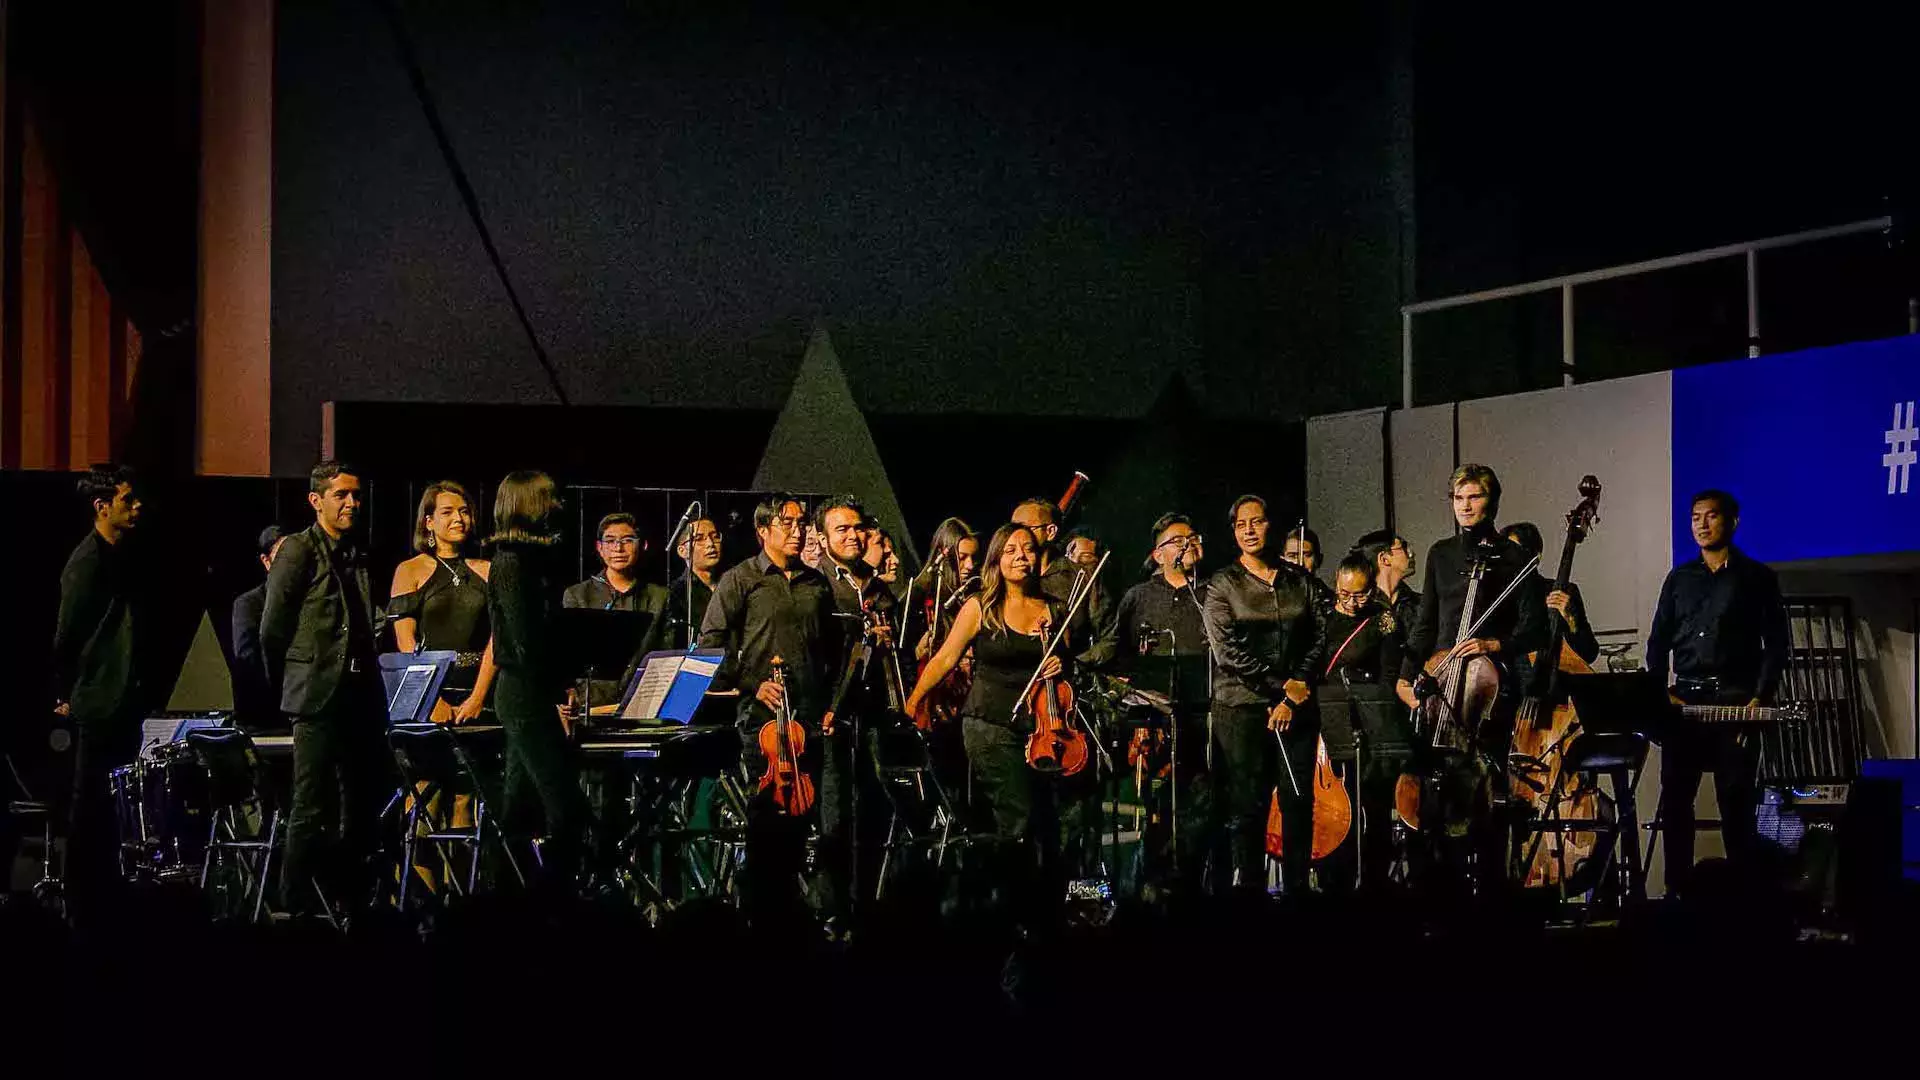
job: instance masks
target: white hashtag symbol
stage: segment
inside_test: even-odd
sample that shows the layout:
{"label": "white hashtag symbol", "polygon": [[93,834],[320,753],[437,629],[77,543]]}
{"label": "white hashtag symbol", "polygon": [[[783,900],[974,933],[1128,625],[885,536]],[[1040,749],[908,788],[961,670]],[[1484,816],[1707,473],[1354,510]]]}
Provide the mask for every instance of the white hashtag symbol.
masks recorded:
{"label": "white hashtag symbol", "polygon": [[1887,495],[1908,493],[1911,468],[1920,460],[1920,452],[1915,452],[1916,441],[1920,439],[1920,429],[1915,426],[1915,401],[1904,402],[1904,420],[1901,403],[1895,402],[1893,406],[1893,428],[1885,432],[1885,441],[1890,449],[1882,458],[1883,466],[1888,470]]}

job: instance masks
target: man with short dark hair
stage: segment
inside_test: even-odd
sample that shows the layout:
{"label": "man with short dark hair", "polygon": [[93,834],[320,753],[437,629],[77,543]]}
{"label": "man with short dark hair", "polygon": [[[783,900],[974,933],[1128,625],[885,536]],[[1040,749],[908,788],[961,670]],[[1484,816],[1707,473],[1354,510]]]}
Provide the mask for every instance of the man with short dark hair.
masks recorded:
{"label": "man with short dark hair", "polygon": [[[260,640],[260,629],[267,589],[264,577],[260,584],[237,597],[231,610],[233,663],[231,669],[235,699],[236,725],[245,730],[255,731],[279,727],[280,713],[267,678]],[[257,554],[264,571],[270,572],[273,560],[285,540],[278,526],[268,525],[257,537]]]}
{"label": "man with short dark hair", "polygon": [[639,563],[647,548],[638,531],[636,520],[631,513],[617,512],[603,516],[596,531],[596,552],[603,564],[601,571],[563,591],[563,608],[626,612],[648,620],[633,662],[619,679],[595,678],[589,684],[589,706],[616,703],[641,658],[650,652],[672,648],[668,611],[672,597],[665,586],[640,582]]}
{"label": "man with short dark hair", "polygon": [[60,599],[52,652],[54,710],[73,719],[76,736],[66,887],[70,914],[79,925],[109,917],[119,878],[114,810],[107,788],[110,770],[131,763],[138,754],[144,700],[140,676],[141,576],[129,550],[143,508],[133,471],[125,467],[97,466],[78,482],[77,492],[89,509],[92,527],[70,555],[60,578]]}
{"label": "man with short dark hair", "polygon": [[713,518],[703,516],[692,519],[676,539],[676,554],[684,564],[682,571],[668,587],[669,601],[675,614],[674,623],[692,630],[681,638],[690,645],[700,626],[716,585],[724,552],[723,537]]}
{"label": "man with short dark hair", "polygon": [[[1771,703],[1789,656],[1790,630],[1777,578],[1772,568],[1750,558],[1732,543],[1739,520],[1739,503],[1725,491],[1707,490],[1693,497],[1690,528],[1700,557],[1673,568],[1663,584],[1647,641],[1646,668],[1664,683],[1672,670],[1674,701],[1699,705],[1758,705]],[[1755,789],[1759,741],[1734,728],[1695,723],[1672,731],[1662,747],[1660,811],[1664,827],[1667,888],[1683,895],[1690,880],[1694,849],[1695,797],[1703,772],[1713,772],[1724,843],[1730,860],[1745,868],[1757,853]]]}
{"label": "man with short dark hair", "polygon": [[369,856],[379,847],[376,828],[380,811],[393,790],[393,766],[386,744],[386,698],[377,663],[377,645],[382,619],[372,601],[367,569],[356,532],[364,497],[356,469],[342,462],[324,461],[311,470],[309,501],[315,523],[285,540],[269,571],[259,638],[269,681],[293,729],[293,779],[284,868],[286,905],[297,912],[313,912],[310,883],[325,904],[355,911],[370,900]]}
{"label": "man with short dark hair", "polygon": [[1355,542],[1353,549],[1374,567],[1374,586],[1383,603],[1393,611],[1397,622],[1404,630],[1411,625],[1417,616],[1421,597],[1409,584],[1417,565],[1412,546],[1404,537],[1385,529],[1366,533]]}
{"label": "man with short dark hair", "polygon": [[[742,695],[738,719],[744,765],[755,782],[768,770],[758,737],[763,726],[782,712],[808,732],[808,748],[799,765],[817,780],[821,753],[814,748],[842,654],[831,585],[820,572],[800,562],[811,524],[804,506],[792,496],[774,495],[759,502],[753,516],[762,551],[722,575],[701,624],[700,646],[727,650],[710,688],[716,691],[738,690]],[[747,854],[742,883],[745,907],[756,922],[792,917],[798,906],[797,879],[804,865],[808,817],[778,807],[771,787],[755,796],[748,807]],[[785,662],[785,686],[772,677],[774,659]]]}
{"label": "man with short dark hair", "polygon": [[1282,557],[1285,561],[1307,570],[1309,586],[1314,590],[1317,601],[1325,611],[1331,611],[1334,606],[1333,591],[1317,573],[1323,559],[1323,551],[1317,533],[1301,524],[1285,534]]}

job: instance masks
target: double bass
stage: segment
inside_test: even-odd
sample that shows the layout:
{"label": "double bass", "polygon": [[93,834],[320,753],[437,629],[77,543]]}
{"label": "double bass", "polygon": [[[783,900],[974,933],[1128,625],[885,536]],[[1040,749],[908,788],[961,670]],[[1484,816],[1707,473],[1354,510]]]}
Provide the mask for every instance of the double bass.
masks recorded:
{"label": "double bass", "polygon": [[[1577,777],[1562,771],[1567,751],[1581,729],[1573,704],[1560,692],[1560,673],[1589,674],[1593,670],[1565,641],[1566,621],[1556,615],[1550,619],[1551,629],[1546,648],[1534,656],[1535,674],[1518,710],[1508,758],[1513,794],[1538,816],[1549,814],[1562,821],[1593,820],[1612,812],[1610,801],[1598,790],[1578,783]],[[1536,834],[1525,855],[1524,883],[1529,886],[1554,885],[1577,874],[1593,853],[1600,835],[1596,832],[1542,832]],[[1587,538],[1596,522],[1601,485],[1591,474],[1579,482],[1580,502],[1566,515],[1567,531],[1551,592],[1567,590],[1576,548]]]}

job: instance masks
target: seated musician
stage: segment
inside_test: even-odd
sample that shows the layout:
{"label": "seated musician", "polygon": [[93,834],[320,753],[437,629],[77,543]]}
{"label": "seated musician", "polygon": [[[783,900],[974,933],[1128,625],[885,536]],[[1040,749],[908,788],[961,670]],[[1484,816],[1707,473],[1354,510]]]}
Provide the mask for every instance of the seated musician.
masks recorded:
{"label": "seated musician", "polygon": [[[596,533],[596,551],[603,564],[602,571],[564,590],[562,607],[635,613],[649,621],[635,656],[635,662],[649,652],[673,647],[668,616],[672,597],[664,586],[639,581],[639,566],[646,547],[631,513],[617,512],[602,517]],[[617,703],[627,680],[631,678],[635,667],[631,664],[619,679],[593,678],[590,682],[590,707]]]}
{"label": "seated musician", "polygon": [[[814,747],[843,655],[831,584],[824,575],[800,561],[811,526],[804,506],[795,498],[775,495],[756,505],[753,520],[762,547],[758,555],[733,567],[721,577],[703,621],[699,644],[728,652],[711,685],[714,691],[738,690],[742,695],[738,717],[743,761],[752,783],[771,776],[760,742],[762,727],[782,714],[807,730],[808,742],[799,764],[818,783],[820,754]],[[779,802],[779,785],[770,782],[753,796],[748,808],[747,849],[741,884],[748,919],[763,923],[790,919],[800,912],[799,876],[805,863],[807,832],[815,811]],[[785,686],[772,676],[774,659],[785,661]],[[822,814],[834,800],[820,800]]]}
{"label": "seated musician", "polygon": [[676,554],[686,566],[668,587],[669,601],[674,615],[670,621],[678,628],[692,628],[692,634],[678,633],[675,639],[690,641],[697,632],[716,585],[724,552],[722,534],[713,518],[701,516],[690,520],[677,541]]}
{"label": "seated musician", "polygon": [[[260,584],[236,597],[232,608],[233,676],[236,725],[244,730],[259,731],[277,728],[280,722],[279,707],[267,682],[260,641],[260,626],[266,595],[265,579]],[[257,536],[258,555],[264,570],[269,571],[284,539],[278,526],[269,525]]]}
{"label": "seated musician", "polygon": [[[1436,762],[1440,784],[1426,792],[1421,813],[1423,830],[1455,836],[1464,828],[1478,853],[1478,865],[1487,885],[1505,864],[1504,833],[1484,812],[1487,785],[1505,785],[1505,770],[1485,767],[1490,757],[1504,757],[1520,688],[1513,661],[1541,648],[1547,638],[1544,603],[1526,551],[1500,534],[1495,524],[1501,491],[1497,474],[1482,464],[1463,464],[1449,476],[1448,495],[1459,534],[1434,542],[1426,556],[1424,586],[1415,623],[1409,628],[1396,691],[1410,707],[1432,695],[1429,714],[1460,730],[1470,753],[1448,753]],[[1463,661],[1476,656],[1489,656],[1501,674],[1498,696],[1486,721],[1451,715],[1455,704],[1441,695],[1415,694],[1415,682],[1420,679],[1423,690],[1446,683],[1447,667],[1458,671]],[[1467,850],[1450,841],[1444,853],[1455,871],[1465,870]],[[1443,651],[1453,658],[1429,679],[1422,669]],[[1418,736],[1423,743],[1433,737],[1433,721],[1424,721]],[[1484,615],[1485,619],[1470,637],[1449,645]],[[1520,582],[1497,608],[1493,603],[1518,577]],[[1465,611],[1470,584],[1476,593],[1473,611]],[[1484,570],[1476,586],[1469,578],[1472,566]]]}
{"label": "seated musician", "polygon": [[[1196,893],[1203,875],[1209,812],[1206,774],[1208,697],[1205,667],[1208,651],[1204,614],[1206,582],[1198,578],[1197,569],[1204,556],[1203,540],[1185,514],[1167,513],[1156,521],[1151,531],[1153,576],[1129,589],[1119,601],[1115,623],[1118,638],[1115,662],[1137,689],[1169,695],[1178,742],[1167,729],[1141,730],[1128,753],[1137,781],[1168,770],[1170,782],[1153,782],[1150,817],[1143,849],[1146,871],[1157,889],[1171,889],[1189,895]],[[1198,665],[1198,683],[1189,677],[1192,668],[1179,665],[1179,657]]]}
{"label": "seated musician", "polygon": [[[1771,703],[1788,659],[1790,632],[1777,577],[1771,568],[1750,558],[1732,543],[1739,520],[1738,501],[1724,491],[1708,490],[1693,497],[1690,524],[1700,557],[1672,569],[1664,582],[1648,638],[1645,665],[1663,681],[1673,672],[1672,697],[1676,702],[1695,705],[1761,705]],[[1664,826],[1666,885],[1684,897],[1691,877],[1695,834],[1695,796],[1704,771],[1713,771],[1723,838],[1731,862],[1749,870],[1757,853],[1755,794],[1759,739],[1738,729],[1696,724],[1671,731],[1662,747],[1660,812]]]}
{"label": "seated musician", "polygon": [[1394,788],[1408,761],[1410,736],[1404,708],[1394,695],[1403,652],[1403,630],[1373,583],[1373,561],[1355,551],[1342,561],[1335,573],[1335,607],[1328,617],[1328,660],[1322,695],[1322,730],[1329,754],[1345,781],[1360,828],[1328,858],[1324,873],[1328,889],[1351,890],[1357,882],[1371,888],[1386,884],[1393,859]]}
{"label": "seated musician", "polygon": [[467,723],[480,715],[495,677],[488,609],[490,562],[479,557],[467,491],[457,482],[441,481],[425,488],[415,517],[413,543],[416,554],[395,567],[388,609],[398,651],[445,650],[458,654],[443,685],[441,700],[432,715],[437,722]]}
{"label": "seated musician", "polygon": [[1359,537],[1353,548],[1374,566],[1374,587],[1382,602],[1392,610],[1403,632],[1413,623],[1418,613],[1420,594],[1413,589],[1409,582],[1416,568],[1416,560],[1410,542],[1390,530],[1376,530]]}
{"label": "seated musician", "polygon": [[1316,531],[1301,525],[1286,533],[1282,555],[1283,560],[1307,570],[1311,585],[1321,605],[1328,610],[1332,609],[1334,602],[1333,592],[1319,576],[1319,571],[1323,561],[1323,549]]}
{"label": "seated musician", "polygon": [[[1537,569],[1538,585],[1548,611],[1564,623],[1564,640],[1581,659],[1590,664],[1599,656],[1599,644],[1587,615],[1578,585],[1570,581],[1565,591],[1554,590],[1552,577]],[[1543,555],[1544,541],[1540,531],[1532,522],[1520,522],[1507,525],[1502,533],[1533,555]]]}

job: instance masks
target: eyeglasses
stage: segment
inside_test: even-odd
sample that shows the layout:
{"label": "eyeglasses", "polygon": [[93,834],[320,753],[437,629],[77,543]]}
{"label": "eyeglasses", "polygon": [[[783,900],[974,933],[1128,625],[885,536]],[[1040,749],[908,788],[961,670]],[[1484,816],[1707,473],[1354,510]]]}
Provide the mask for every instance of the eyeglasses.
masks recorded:
{"label": "eyeglasses", "polygon": [[1369,598],[1371,594],[1371,590],[1355,592],[1344,590],[1336,590],[1337,599],[1345,601],[1360,602],[1364,601]]}
{"label": "eyeglasses", "polygon": [[598,541],[603,545],[616,548],[633,547],[640,543],[638,536],[602,536]]}
{"label": "eyeglasses", "polygon": [[769,524],[773,527],[777,527],[788,534],[795,534],[802,533],[808,530],[809,524],[805,518],[785,517],[777,517]]}
{"label": "eyeglasses", "polygon": [[1190,546],[1202,546],[1204,538],[1198,534],[1187,534],[1189,535],[1170,537],[1156,546],[1155,550],[1171,546],[1179,548],[1184,548]]}

